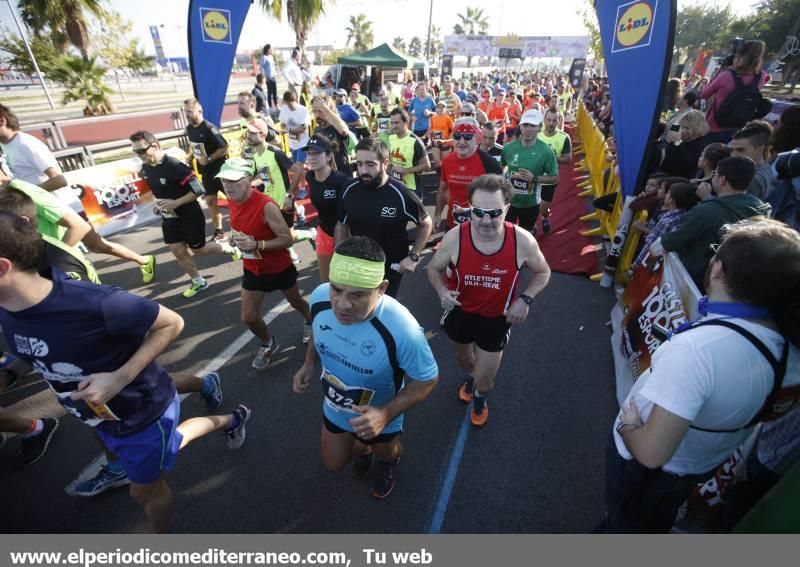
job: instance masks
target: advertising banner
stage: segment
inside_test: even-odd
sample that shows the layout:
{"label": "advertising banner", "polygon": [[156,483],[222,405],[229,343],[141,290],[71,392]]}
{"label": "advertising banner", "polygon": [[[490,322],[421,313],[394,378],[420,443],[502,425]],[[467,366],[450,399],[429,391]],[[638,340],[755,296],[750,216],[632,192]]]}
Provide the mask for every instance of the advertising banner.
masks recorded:
{"label": "advertising banner", "polygon": [[444,40],[443,55],[515,58],[542,58],[547,57],[570,58],[582,58],[586,57],[589,40],[588,36],[553,36],[533,37],[470,35],[447,35]]}
{"label": "advertising banner", "polygon": [[642,186],[648,161],[648,156],[654,145],[655,133],[671,61],[675,28],[676,0],[605,0],[595,3],[605,56],[605,62],[610,85],[615,138],[618,150],[622,195],[635,195],[636,188]]}
{"label": "advertising banner", "polygon": [[[141,177],[141,161],[138,156],[78,170],[66,172],[65,176],[70,185],[58,192],[67,191],[80,200],[88,219],[100,235],[107,236],[151,221],[157,218],[153,210],[155,199],[147,184]],[[185,158],[184,153],[175,147],[164,151],[180,160]]]}
{"label": "advertising banner", "polygon": [[189,61],[195,96],[202,104],[205,118],[214,124],[220,124],[223,106],[241,30],[252,0],[191,0],[189,6],[188,27]]}
{"label": "advertising banner", "polygon": [[650,367],[651,356],[660,343],[653,332],[653,326],[658,325],[670,331],[676,330],[681,324],[699,318],[697,307],[701,294],[676,254],[670,253],[660,257],[648,255],[640,265],[611,313],[613,331],[611,340],[614,357],[618,403],[622,403],[636,380]]}

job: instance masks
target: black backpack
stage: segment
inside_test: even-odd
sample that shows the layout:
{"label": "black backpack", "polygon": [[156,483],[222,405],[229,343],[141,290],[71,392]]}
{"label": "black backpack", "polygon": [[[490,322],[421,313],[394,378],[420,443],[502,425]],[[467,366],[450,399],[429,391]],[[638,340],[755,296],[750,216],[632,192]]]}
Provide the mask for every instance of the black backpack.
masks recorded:
{"label": "black backpack", "polygon": [[723,128],[740,128],[754,118],[760,118],[769,113],[772,107],[772,102],[762,96],[758,88],[761,78],[761,71],[748,86],[744,84],[741,77],[735,71],[731,70],[736,87],[715,111],[716,122]]}

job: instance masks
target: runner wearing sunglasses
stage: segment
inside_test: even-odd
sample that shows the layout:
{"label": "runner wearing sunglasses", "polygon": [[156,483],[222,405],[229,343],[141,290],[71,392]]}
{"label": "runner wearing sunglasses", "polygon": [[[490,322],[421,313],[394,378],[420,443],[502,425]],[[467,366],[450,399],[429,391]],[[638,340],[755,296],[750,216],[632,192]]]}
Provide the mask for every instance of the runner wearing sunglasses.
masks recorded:
{"label": "runner wearing sunglasses", "polygon": [[[470,416],[472,425],[483,426],[488,418],[487,393],[493,389],[503,352],[509,338],[511,326],[525,321],[534,298],[542,291],[549,281],[550,270],[535,240],[530,233],[505,221],[513,193],[511,181],[501,176],[489,174],[478,177],[468,187],[472,219],[447,232],[438,250],[428,266],[428,279],[438,294],[443,308],[449,311],[444,319],[444,328],[451,341],[458,365],[467,375],[459,390],[459,399],[472,405]],[[517,294],[521,270],[526,267],[533,272],[523,293]],[[446,278],[447,269],[452,270],[453,277]]]}

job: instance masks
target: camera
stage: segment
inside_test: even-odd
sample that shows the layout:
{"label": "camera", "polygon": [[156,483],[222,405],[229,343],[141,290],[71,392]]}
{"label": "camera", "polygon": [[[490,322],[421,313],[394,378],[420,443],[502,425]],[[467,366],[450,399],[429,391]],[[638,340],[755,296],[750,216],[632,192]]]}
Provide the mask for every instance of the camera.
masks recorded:
{"label": "camera", "polygon": [[720,68],[724,68],[732,66],[735,57],[738,52],[741,48],[744,42],[744,39],[740,37],[734,37],[729,43],[730,52],[724,59],[720,61]]}

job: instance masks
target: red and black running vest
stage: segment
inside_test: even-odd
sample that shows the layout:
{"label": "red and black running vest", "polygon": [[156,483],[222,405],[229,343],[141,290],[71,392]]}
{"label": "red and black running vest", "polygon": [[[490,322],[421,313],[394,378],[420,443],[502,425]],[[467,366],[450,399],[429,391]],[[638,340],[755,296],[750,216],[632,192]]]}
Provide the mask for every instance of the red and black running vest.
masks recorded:
{"label": "red and black running vest", "polygon": [[459,251],[456,265],[452,268],[455,290],[461,292],[457,298],[464,312],[480,315],[486,317],[501,317],[516,296],[520,271],[516,256],[517,239],[514,225],[508,222],[504,222],[504,239],[502,247],[493,255],[486,255],[475,248],[472,240],[471,221],[459,225]]}
{"label": "red and black running vest", "polygon": [[[233,229],[253,237],[257,241],[273,240],[276,236],[264,219],[264,208],[268,203],[275,202],[269,196],[254,190],[249,198],[244,203],[238,204],[231,199],[227,199],[230,213],[230,224]],[[287,248],[280,250],[260,251],[261,259],[243,259],[244,268],[256,275],[280,273],[287,269],[293,264]]]}

